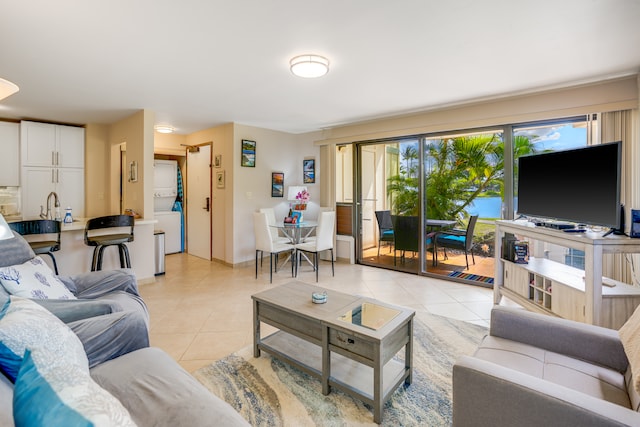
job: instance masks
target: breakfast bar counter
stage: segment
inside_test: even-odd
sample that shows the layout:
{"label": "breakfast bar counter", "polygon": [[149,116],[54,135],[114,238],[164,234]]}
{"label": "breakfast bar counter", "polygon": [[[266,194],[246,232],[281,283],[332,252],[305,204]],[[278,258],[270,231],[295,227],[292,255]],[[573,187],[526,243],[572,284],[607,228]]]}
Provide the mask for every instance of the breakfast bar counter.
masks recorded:
{"label": "breakfast bar counter", "polygon": [[[56,259],[60,275],[68,276],[90,271],[94,247],[87,246],[84,242],[84,230],[86,222],[89,218],[75,218],[72,224],[62,224],[60,250],[53,253]],[[134,229],[134,241],[127,243],[130,255],[132,268],[139,282],[146,282],[154,280],[155,263],[154,258],[154,225],[157,221],[153,219],[136,219]],[[116,247],[105,248],[102,270],[120,268],[118,252]],[[47,256],[41,256],[51,267],[51,259]]]}

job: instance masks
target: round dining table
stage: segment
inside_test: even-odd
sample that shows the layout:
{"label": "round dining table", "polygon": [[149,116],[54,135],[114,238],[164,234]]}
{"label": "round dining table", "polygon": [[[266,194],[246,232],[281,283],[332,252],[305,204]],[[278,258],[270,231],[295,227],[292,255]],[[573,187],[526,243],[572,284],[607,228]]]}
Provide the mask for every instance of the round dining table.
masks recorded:
{"label": "round dining table", "polygon": [[305,220],[305,221],[298,223],[286,223],[282,221],[272,225],[271,226],[279,229],[289,239],[292,244],[297,244],[303,242],[316,228],[318,224],[317,221],[309,221]]}

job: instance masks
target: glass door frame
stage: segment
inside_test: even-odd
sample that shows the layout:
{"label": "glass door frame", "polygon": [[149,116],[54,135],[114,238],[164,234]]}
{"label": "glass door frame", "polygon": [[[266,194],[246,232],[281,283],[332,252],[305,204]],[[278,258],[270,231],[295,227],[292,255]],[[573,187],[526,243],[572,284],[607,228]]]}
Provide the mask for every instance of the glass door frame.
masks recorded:
{"label": "glass door frame", "polygon": [[[420,178],[422,159],[422,153],[420,149],[422,145],[421,140],[424,136],[405,136],[402,137],[353,143],[353,165],[355,173],[353,175],[354,215],[353,226],[355,240],[356,262],[359,264],[390,269],[396,271],[402,271],[420,274],[422,263],[420,257],[424,250],[423,246],[425,242],[420,237],[418,240],[418,257],[415,270],[408,271],[407,269],[391,267],[388,264],[384,265],[367,261],[364,256],[363,239],[363,217],[364,205],[362,184],[363,182],[363,156],[362,152],[364,147],[375,145],[386,147],[393,144],[399,144],[413,142],[417,143],[419,156],[417,161],[418,165],[417,177],[419,198],[418,199],[419,210],[418,217],[422,215],[422,200],[423,184]],[[419,236],[423,235],[424,231],[424,224],[419,220]],[[386,181],[387,175],[387,164],[383,165],[385,171],[384,175]],[[386,187],[383,192],[386,198],[388,198]],[[385,147],[385,158],[387,152]]]}
{"label": "glass door frame", "polygon": [[[424,178],[425,168],[425,141],[440,137],[448,137],[466,134],[501,133],[504,147],[504,167],[503,174],[504,183],[503,206],[501,213],[501,219],[513,219],[513,187],[514,183],[513,170],[513,150],[510,125],[486,127],[406,136],[400,137],[358,142],[353,144],[353,166],[355,172],[353,176],[354,214],[353,223],[354,227],[356,258],[356,262],[365,265],[380,267],[398,271],[407,271],[403,269],[387,265],[380,265],[367,260],[364,256],[363,245],[363,197],[361,185],[363,181],[362,174],[363,170],[362,163],[362,148],[371,145],[376,145],[400,144],[404,142],[416,141],[418,145],[418,178],[417,182],[419,218],[425,218],[426,214],[425,182]],[[415,274],[438,278],[447,278],[447,276],[433,272],[425,250],[425,238],[426,226],[423,220],[419,222],[418,248],[419,246],[417,269],[410,272]]]}

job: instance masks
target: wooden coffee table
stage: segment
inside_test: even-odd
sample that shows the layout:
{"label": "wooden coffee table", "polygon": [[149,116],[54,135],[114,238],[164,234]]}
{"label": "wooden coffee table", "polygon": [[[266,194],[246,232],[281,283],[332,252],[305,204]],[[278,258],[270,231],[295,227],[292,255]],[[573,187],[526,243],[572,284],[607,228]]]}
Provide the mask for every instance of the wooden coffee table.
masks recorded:
{"label": "wooden coffee table", "polygon": [[[388,304],[369,298],[350,295],[299,282],[292,282],[253,295],[254,356],[259,357],[262,350],[305,371],[321,380],[323,394],[328,394],[333,386],[373,406],[373,418],[376,423],[382,422],[382,406],[402,382],[410,384],[412,380],[412,355],[414,310]],[[326,292],[328,301],[324,304],[313,304],[311,296],[313,292]],[[260,326],[262,322],[274,326],[278,331],[266,337],[261,337]],[[404,361],[393,357],[404,347]]]}

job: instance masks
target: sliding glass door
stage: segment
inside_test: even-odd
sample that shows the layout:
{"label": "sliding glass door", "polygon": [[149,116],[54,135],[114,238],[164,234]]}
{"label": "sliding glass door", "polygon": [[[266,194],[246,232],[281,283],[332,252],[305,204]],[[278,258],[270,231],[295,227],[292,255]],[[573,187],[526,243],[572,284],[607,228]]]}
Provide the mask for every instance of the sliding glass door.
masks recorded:
{"label": "sliding glass door", "polygon": [[494,221],[501,218],[504,194],[504,150],[503,131],[499,129],[468,133],[443,135],[423,139],[423,176],[424,200],[423,218],[425,226],[424,264],[422,271],[486,284],[491,283],[494,267]]}
{"label": "sliding glass door", "polygon": [[[419,181],[419,139],[408,139],[403,140],[357,145],[358,171],[357,177],[358,217],[358,261],[364,264],[417,273],[420,271],[419,234],[413,223],[405,226],[406,217],[415,217],[413,222],[418,223],[419,207],[418,187]],[[396,190],[399,186],[403,189],[402,194]]]}
{"label": "sliding glass door", "polygon": [[425,135],[407,138],[355,144],[354,205],[356,213],[356,255],[359,263],[425,275],[442,277],[490,286],[493,280],[495,247],[495,220],[500,219],[513,219],[517,208],[517,157],[538,152],[586,145],[594,123],[583,116],[550,122],[506,125],[502,127],[464,132]]}
{"label": "sliding glass door", "polygon": [[357,145],[357,164],[358,232],[359,263],[421,274],[449,276],[486,282],[493,275],[493,221],[501,217],[504,165],[502,131],[495,130],[464,134],[409,138],[399,140]]}

